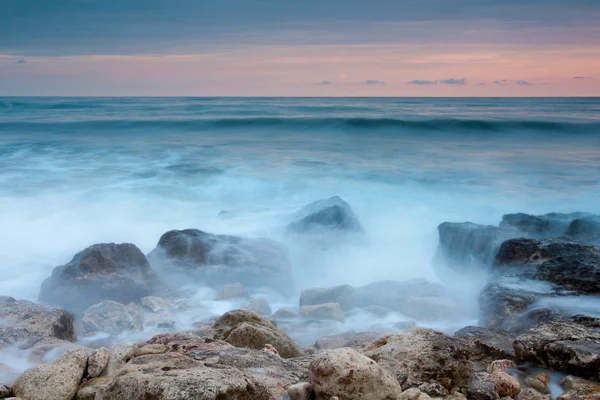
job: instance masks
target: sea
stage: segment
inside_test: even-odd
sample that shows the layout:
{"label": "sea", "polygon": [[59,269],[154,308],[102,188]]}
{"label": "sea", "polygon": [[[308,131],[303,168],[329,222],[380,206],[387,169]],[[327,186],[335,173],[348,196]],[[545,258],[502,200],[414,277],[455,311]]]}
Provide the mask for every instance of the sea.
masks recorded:
{"label": "sea", "polygon": [[[444,221],[498,224],[504,213],[600,212],[600,98],[136,98],[0,97],[0,294],[36,301],[42,280],[49,276],[55,266],[67,263],[75,253],[97,242],[134,243],[146,254],[155,247],[162,233],[172,229],[197,228],[208,232],[278,239],[288,246],[298,289],[343,284],[359,285],[379,280],[421,278],[436,281],[431,262],[437,246],[437,226]],[[309,254],[282,233],[289,216],[308,203],[338,195],[351,205],[367,232],[364,243],[341,246],[332,251]]]}

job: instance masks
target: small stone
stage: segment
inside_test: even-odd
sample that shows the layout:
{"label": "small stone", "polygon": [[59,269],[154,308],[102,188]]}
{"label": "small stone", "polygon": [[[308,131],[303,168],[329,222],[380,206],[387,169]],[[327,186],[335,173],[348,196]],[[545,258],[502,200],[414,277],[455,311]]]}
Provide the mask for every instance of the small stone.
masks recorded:
{"label": "small stone", "polygon": [[315,354],[316,352],[316,348],[313,346],[308,345],[304,347],[303,347],[302,351],[303,349],[304,354],[311,355]]}
{"label": "small stone", "polygon": [[91,354],[88,359],[88,375],[94,378],[99,376],[107,365],[110,353],[106,348],[102,347],[95,350]]}
{"label": "small stone", "polygon": [[520,384],[516,379],[505,372],[501,371],[497,371],[490,374],[490,379],[494,384],[496,388],[496,392],[502,397],[506,396],[515,398],[514,397],[519,394],[520,390]]}
{"label": "small stone", "polygon": [[443,387],[440,383],[433,381],[429,381],[431,382],[424,383],[419,386],[419,390],[424,393],[430,396],[439,397],[443,397],[449,394],[447,389]]}
{"label": "small stone", "polygon": [[506,359],[504,360],[498,360],[494,361],[488,366],[487,370],[489,373],[500,372],[504,372],[508,369],[515,368],[518,366],[512,360],[508,360]]}
{"label": "small stone", "polygon": [[525,383],[530,387],[543,394],[549,394],[550,392],[547,386],[542,382],[534,377],[528,377],[524,379]]}
{"label": "small stone", "polygon": [[238,282],[234,283],[225,285],[223,289],[216,295],[216,300],[229,300],[237,298],[243,298],[248,297],[247,293],[244,287],[241,283]]}
{"label": "small stone", "polygon": [[281,357],[277,349],[273,346],[269,344],[265,344],[264,348],[261,350],[264,352],[270,353],[279,358],[281,358]]}
{"label": "small stone", "polygon": [[313,392],[313,388],[311,384],[307,382],[301,382],[296,384],[290,385],[287,390],[287,393],[290,399],[291,400],[309,400]]}
{"label": "small stone", "polygon": [[270,316],[272,313],[270,306],[267,300],[265,299],[259,298],[261,299],[256,299],[246,306],[245,309],[250,310],[262,316]]}
{"label": "small stone", "polygon": [[333,320],[341,322],[344,322],[344,313],[342,309],[338,303],[328,303],[326,304],[317,305],[311,306],[304,306],[300,308],[300,313],[303,317],[308,318],[329,320]]}

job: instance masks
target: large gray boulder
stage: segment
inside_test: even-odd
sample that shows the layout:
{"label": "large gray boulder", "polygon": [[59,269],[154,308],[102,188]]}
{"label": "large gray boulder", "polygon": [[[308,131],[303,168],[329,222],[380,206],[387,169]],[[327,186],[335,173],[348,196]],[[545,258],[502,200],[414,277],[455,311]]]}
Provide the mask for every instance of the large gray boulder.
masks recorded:
{"label": "large gray boulder", "polygon": [[286,294],[295,287],[287,251],[283,245],[275,241],[264,238],[247,238],[236,236],[213,234],[194,229],[172,230],[162,235],[157,246],[148,256],[153,266],[160,269],[165,276],[175,276],[176,280],[186,276],[184,283],[188,283],[190,277],[210,286],[220,286],[234,282],[239,282],[244,286],[250,288],[270,287]]}
{"label": "large gray boulder", "polygon": [[485,362],[486,364],[498,360],[508,359],[512,360],[516,358],[515,352],[512,344],[515,338],[515,336],[503,331],[496,331],[482,327],[468,326],[457,331],[454,336],[462,339],[467,342],[471,349],[470,354],[471,359]]}
{"label": "large gray boulder", "polygon": [[518,232],[519,236],[523,236],[535,238],[547,238],[563,236],[568,229],[570,225],[575,219],[584,218],[591,214],[578,212],[569,214],[557,213],[552,213],[536,216],[523,213],[507,214],[503,216],[500,227],[507,228],[513,228]]}
{"label": "large gray boulder", "polygon": [[354,289],[349,285],[342,285],[328,288],[313,288],[302,291],[300,296],[299,305],[300,307],[318,305],[330,303],[338,303],[344,311],[348,311],[354,308],[356,304],[356,297]]}
{"label": "large gray boulder", "polygon": [[43,281],[39,297],[41,301],[61,306],[76,312],[80,312],[95,304],[105,300],[110,300],[125,304],[132,302],[138,302],[141,298],[151,295],[169,295],[169,288],[159,280],[143,253],[135,245],[127,243],[123,244],[106,243],[91,246],[77,254],[73,258],[68,264],[54,268],[51,276]]}
{"label": "large gray boulder", "polygon": [[354,295],[357,307],[379,306],[402,312],[406,309],[405,304],[411,297],[426,297],[449,298],[450,294],[447,288],[438,283],[430,282],[424,279],[413,279],[404,281],[382,281],[369,284],[354,289]]}
{"label": "large gray boulder", "polygon": [[335,196],[327,199],[314,202],[306,206],[300,210],[293,216],[293,220],[287,227],[289,231],[300,233],[324,233],[331,231],[362,233],[363,229],[357,217],[349,204],[338,196]]}
{"label": "large gray boulder", "polygon": [[89,333],[98,332],[104,332],[115,336],[127,331],[143,331],[143,316],[140,306],[136,306],[135,304],[125,305],[112,301],[106,300],[92,306],[85,311],[82,320],[82,324],[85,331]]}
{"label": "large gray boulder", "polygon": [[26,300],[15,300],[14,298],[6,296],[0,296],[0,320],[5,322],[0,324],[0,348],[3,344],[10,344],[25,341],[35,341],[44,338],[52,337],[69,341],[76,341],[76,336],[73,323],[74,317],[72,313],[68,312],[61,308],[37,304]]}

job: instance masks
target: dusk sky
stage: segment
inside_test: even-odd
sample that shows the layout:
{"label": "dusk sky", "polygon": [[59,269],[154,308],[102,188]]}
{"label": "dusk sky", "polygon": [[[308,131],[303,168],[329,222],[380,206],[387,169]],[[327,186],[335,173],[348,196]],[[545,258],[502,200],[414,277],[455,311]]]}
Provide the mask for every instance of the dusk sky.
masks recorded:
{"label": "dusk sky", "polygon": [[600,0],[180,0],[0,0],[0,95],[128,95],[245,96],[600,96]]}

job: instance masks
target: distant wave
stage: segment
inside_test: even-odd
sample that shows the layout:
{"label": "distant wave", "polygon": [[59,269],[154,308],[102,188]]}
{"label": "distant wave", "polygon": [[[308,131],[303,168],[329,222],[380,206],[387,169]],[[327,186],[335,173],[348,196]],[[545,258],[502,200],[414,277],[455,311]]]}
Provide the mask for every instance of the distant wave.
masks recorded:
{"label": "distant wave", "polygon": [[197,131],[212,129],[248,129],[261,128],[302,129],[337,128],[353,130],[402,129],[409,130],[438,131],[477,132],[483,133],[488,132],[532,131],[540,133],[549,132],[572,133],[600,132],[600,122],[562,122],[527,120],[487,120],[465,119],[422,119],[418,120],[408,119],[382,118],[322,118],[300,117],[296,118],[284,117],[239,117],[237,118],[167,120],[163,119],[151,120],[102,120],[63,122],[0,122],[0,128],[8,130],[25,130],[40,131],[46,126],[53,129],[76,130],[100,129],[111,130],[138,129],[175,129]]}

